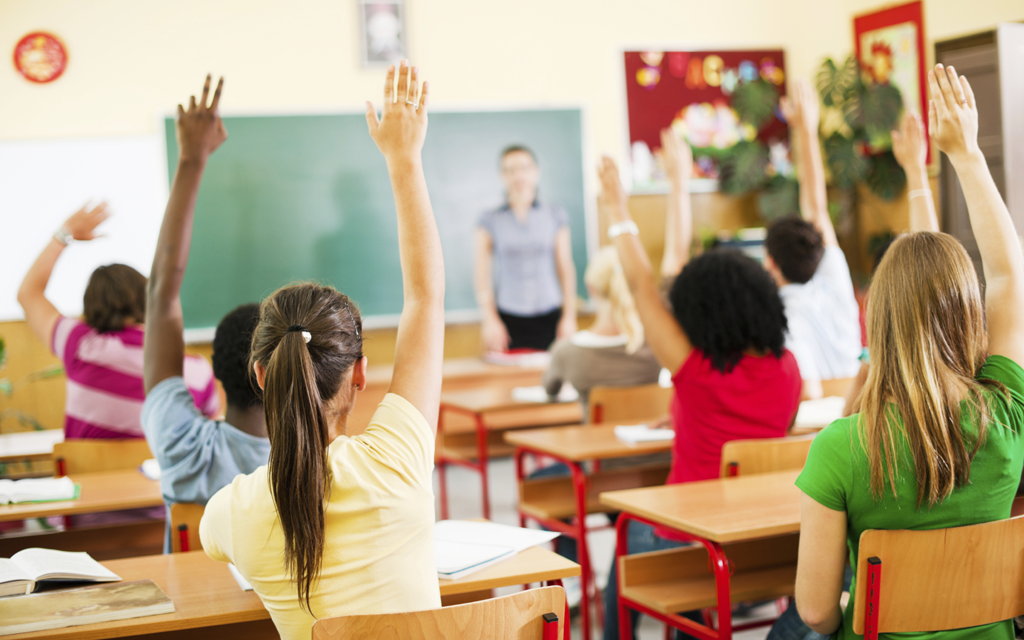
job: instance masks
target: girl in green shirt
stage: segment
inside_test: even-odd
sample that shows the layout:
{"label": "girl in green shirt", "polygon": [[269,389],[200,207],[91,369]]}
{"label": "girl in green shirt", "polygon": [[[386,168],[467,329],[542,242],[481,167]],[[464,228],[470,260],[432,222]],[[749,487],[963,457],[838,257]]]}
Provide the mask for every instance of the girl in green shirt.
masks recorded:
{"label": "girl in green shirt", "polygon": [[[904,235],[892,245],[876,272],[869,299],[867,327],[872,363],[859,400],[859,413],[831,424],[815,440],[797,485],[803,492],[795,611],[789,610],[773,631],[786,629],[785,637],[802,637],[793,624],[797,614],[813,632],[853,639],[853,601],[843,613],[840,603],[846,561],[857,567],[860,534],[867,529],[938,529],[1008,518],[1024,461],[1024,368],[1024,260],[1014,226],[977,143],[978,113],[970,84],[952,68],[937,67],[928,74],[932,97],[929,107],[929,130],[938,148],[947,155],[960,180],[986,274],[985,300],[970,258],[957,240],[942,233],[920,232]],[[1011,620],[980,627],[940,632],[880,635],[888,638],[1013,639]]]}

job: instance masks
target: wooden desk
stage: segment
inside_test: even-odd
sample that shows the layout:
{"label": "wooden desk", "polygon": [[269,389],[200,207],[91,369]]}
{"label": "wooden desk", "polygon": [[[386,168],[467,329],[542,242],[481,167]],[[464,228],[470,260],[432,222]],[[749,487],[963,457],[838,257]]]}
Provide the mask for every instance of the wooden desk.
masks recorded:
{"label": "wooden desk", "polygon": [[[676,530],[691,535],[707,549],[716,585],[719,628],[717,637],[726,640],[732,638],[730,583],[731,565],[721,544],[759,539],[800,532],[800,490],[793,484],[800,471],[781,472],[621,491],[602,493],[600,499],[603,504],[622,511],[617,522],[616,564],[626,554],[626,528],[632,520]],[[679,629],[678,616],[665,615],[622,595],[620,589],[619,602],[621,607],[638,610]]]}
{"label": "wooden desk", "polygon": [[[517,483],[520,488],[519,513],[522,527],[529,518],[551,530],[555,530],[576,540],[584,588],[580,607],[583,639],[591,638],[591,603],[597,595],[587,539],[586,513],[598,511],[597,490],[642,485],[646,481],[650,484],[664,484],[667,468],[656,467],[587,475],[581,463],[668,452],[672,449],[673,441],[653,442],[631,445],[620,440],[614,434],[615,424],[604,424],[509,431],[504,433],[506,442],[515,446]],[[537,499],[527,494],[527,484],[561,483],[557,480],[527,481],[524,469],[524,458],[528,455],[549,456],[566,465],[571,475],[572,494],[565,496],[562,492]],[[566,513],[562,504],[567,498],[572,505]]]}
{"label": "wooden desk", "polygon": [[[171,640],[176,638],[230,640],[277,638],[277,633],[268,613],[255,593],[242,591],[225,564],[211,559],[202,551],[110,561],[102,563],[127,581],[153,579],[175,604],[176,613],[33,633],[6,636],[12,640],[47,638],[53,640],[94,640],[162,633],[161,640]],[[456,581],[439,581],[441,595],[446,596],[534,582],[558,580],[580,574],[579,566],[544,548],[533,547],[514,557]]]}
{"label": "wooden desk", "polygon": [[64,441],[64,434],[62,429],[47,429],[49,430],[21,432],[0,435],[0,467],[12,464],[24,465],[26,469],[15,474],[9,473],[10,470],[0,473],[0,476],[13,477],[43,477],[52,475],[53,469],[50,462],[54,444]]}
{"label": "wooden desk", "polygon": [[52,502],[0,505],[0,522],[22,520],[33,518],[82,514],[129,509],[162,506],[163,502],[159,482],[150,480],[136,469],[111,472],[75,474],[69,477],[80,486],[80,496],[78,500]]}
{"label": "wooden desk", "polygon": [[[578,423],[582,421],[582,408],[580,402],[532,402],[515,400],[512,390],[522,384],[505,380],[491,382],[490,386],[469,390],[442,393],[438,423],[435,463],[439,472],[441,519],[448,519],[448,505],[446,479],[447,465],[454,464],[477,471],[481,476],[482,499],[482,517],[490,519],[487,464],[489,458],[513,454],[513,449],[503,443],[500,432],[508,429]],[[459,416],[470,419],[459,424],[457,420]]]}

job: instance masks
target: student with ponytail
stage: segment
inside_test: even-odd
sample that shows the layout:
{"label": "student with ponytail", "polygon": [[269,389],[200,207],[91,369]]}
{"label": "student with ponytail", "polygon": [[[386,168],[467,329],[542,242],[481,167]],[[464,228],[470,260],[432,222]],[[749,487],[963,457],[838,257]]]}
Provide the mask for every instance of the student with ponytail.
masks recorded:
{"label": "student with ponytail", "polygon": [[398,71],[397,95],[394,90],[395,68],[387,70],[382,118],[367,104],[369,132],[386,159],[396,203],[404,304],[399,324],[392,384],[365,432],[352,438],[345,435],[346,420],[366,382],[367,359],[363,356],[361,318],[353,300],[329,287],[306,282],[282,288],[264,301],[252,342],[251,361],[263,398],[270,449],[269,465],[236,480],[210,500],[199,530],[205,550],[214,559],[233,562],[260,597],[285,640],[309,639],[316,618],[353,614],[388,613],[439,608],[440,600],[433,551],[434,500],[431,480],[440,390],[444,327],[444,271],[439,238],[428,196],[420,157],[427,126],[427,84],[418,92],[417,70],[403,61]]}

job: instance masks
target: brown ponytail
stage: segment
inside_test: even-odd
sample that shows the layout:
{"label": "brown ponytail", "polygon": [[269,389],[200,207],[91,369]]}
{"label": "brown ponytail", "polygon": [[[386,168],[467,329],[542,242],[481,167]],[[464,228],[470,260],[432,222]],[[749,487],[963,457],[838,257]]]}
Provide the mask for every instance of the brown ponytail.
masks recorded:
{"label": "brown ponytail", "polygon": [[266,371],[263,398],[266,421],[271,450],[268,468],[270,489],[280,520],[285,539],[285,562],[289,575],[296,582],[300,605],[311,613],[310,594],[320,574],[325,538],[325,511],[331,479],[327,456],[329,425],[351,409],[351,397],[342,386],[354,364],[362,358],[361,320],[355,307],[347,297],[332,288],[308,283],[281,288],[261,304],[259,323],[253,335],[251,361],[260,363]]}

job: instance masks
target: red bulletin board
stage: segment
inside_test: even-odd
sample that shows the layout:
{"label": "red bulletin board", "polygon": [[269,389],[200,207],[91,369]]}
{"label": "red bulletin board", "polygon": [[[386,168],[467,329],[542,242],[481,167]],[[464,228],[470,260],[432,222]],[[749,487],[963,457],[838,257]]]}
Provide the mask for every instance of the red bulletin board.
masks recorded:
{"label": "red bulletin board", "polygon": [[[856,57],[864,70],[877,83],[890,83],[900,89],[903,100],[904,108],[922,117],[927,137],[926,84],[923,13],[921,1],[916,1],[854,17],[854,38]],[[928,162],[931,157],[931,145],[928,150]]]}
{"label": "red bulletin board", "polygon": [[[785,89],[785,58],[782,49],[758,50],[650,51],[625,51],[624,60],[630,152],[634,165],[634,184],[643,187],[643,175],[637,176],[637,143],[642,143],[653,154],[660,148],[660,131],[684,119],[688,124],[686,138],[696,148],[710,146],[727,149],[744,136],[752,136],[754,132],[740,130],[729,104],[732,93],[739,84],[761,78],[777,86],[780,97]],[[788,127],[777,114],[756,133],[756,137],[766,143],[784,143],[788,152]],[[707,158],[701,160],[698,154],[695,177],[717,178],[717,166]],[[701,108],[691,114],[685,110],[693,104]],[[654,184],[659,180],[656,171],[651,180]],[[691,116],[700,122],[695,126],[691,123]]]}

